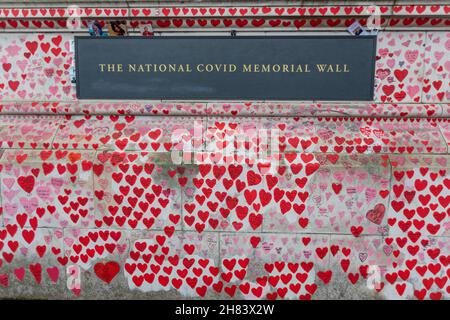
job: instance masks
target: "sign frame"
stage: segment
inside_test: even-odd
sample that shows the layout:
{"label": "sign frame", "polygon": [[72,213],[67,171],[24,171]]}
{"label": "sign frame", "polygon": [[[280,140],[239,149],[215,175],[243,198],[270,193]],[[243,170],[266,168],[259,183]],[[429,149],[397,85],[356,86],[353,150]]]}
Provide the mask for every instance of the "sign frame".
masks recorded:
{"label": "sign frame", "polygon": [[[371,102],[374,101],[375,86],[377,35],[364,35],[360,36],[348,35],[297,35],[255,36],[203,36],[199,35],[189,36],[156,36],[152,37],[138,36],[110,37],[75,36],[75,55],[74,59],[76,72],[76,95],[79,100],[134,100],[141,101],[156,100],[198,102],[221,101],[286,101],[338,102],[353,101]],[[78,63],[79,55],[79,40],[114,41],[120,40],[124,41],[132,39],[144,39],[148,41],[174,40],[179,39],[200,39],[221,39],[223,38],[227,40],[241,39],[290,39],[294,40],[305,39],[351,39],[356,41],[364,39],[367,40],[372,40],[372,46],[371,50],[372,58],[370,78],[370,89],[369,96],[365,99],[312,99],[295,99],[279,97],[267,99],[263,97],[245,98],[234,97],[226,98],[221,97],[217,98],[212,97],[204,98],[168,97],[138,98],[88,98],[81,97],[80,87],[81,79],[79,73]]]}

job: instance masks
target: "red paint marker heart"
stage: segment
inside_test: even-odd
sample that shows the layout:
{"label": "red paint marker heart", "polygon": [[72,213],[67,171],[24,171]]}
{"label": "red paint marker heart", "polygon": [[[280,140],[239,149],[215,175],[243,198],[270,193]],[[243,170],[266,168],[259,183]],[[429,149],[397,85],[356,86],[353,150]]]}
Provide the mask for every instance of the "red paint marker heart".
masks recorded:
{"label": "red paint marker heart", "polygon": [[120,267],[118,263],[113,261],[109,261],[111,262],[103,263],[98,263],[94,266],[94,270],[97,277],[103,281],[108,284],[113,280],[120,270]]}

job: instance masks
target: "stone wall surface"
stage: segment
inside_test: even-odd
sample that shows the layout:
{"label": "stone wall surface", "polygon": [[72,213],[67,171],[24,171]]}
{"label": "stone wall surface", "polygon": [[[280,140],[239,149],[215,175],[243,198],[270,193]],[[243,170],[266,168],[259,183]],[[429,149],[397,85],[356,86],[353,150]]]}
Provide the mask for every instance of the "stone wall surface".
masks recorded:
{"label": "stone wall surface", "polygon": [[[450,299],[450,122],[450,4],[445,1],[377,1],[383,16],[378,36],[374,100],[370,102],[274,101],[78,101],[69,78],[74,57],[71,47],[72,37],[86,32],[67,30],[67,4],[51,0],[51,4],[0,1],[0,298],[63,299],[392,299]],[[83,30],[89,18],[104,21],[121,17],[129,21],[131,34],[137,34],[139,23],[151,21],[160,34],[226,34],[235,28],[240,34],[331,34],[343,34],[347,26],[358,18],[364,24],[367,20],[366,1],[215,2],[155,3],[151,1],[81,2]]]}

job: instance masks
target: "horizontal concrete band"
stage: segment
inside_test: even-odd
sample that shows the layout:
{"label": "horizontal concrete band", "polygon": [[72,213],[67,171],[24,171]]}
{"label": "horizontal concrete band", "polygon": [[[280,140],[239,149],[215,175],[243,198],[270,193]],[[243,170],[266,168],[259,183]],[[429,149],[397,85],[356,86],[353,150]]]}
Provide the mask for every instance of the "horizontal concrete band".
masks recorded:
{"label": "horizontal concrete band", "polygon": [[407,117],[422,118],[448,118],[450,114],[450,104],[438,104],[392,103],[394,104],[356,102],[338,103],[322,102],[324,103],[302,102],[295,101],[289,102],[259,102],[255,101],[227,102],[156,101],[156,100],[129,102],[131,101],[78,101],[70,102],[48,101],[8,101],[0,102],[0,114],[7,115],[59,115],[104,115],[187,116],[259,116],[274,117],[278,116],[295,117],[390,117],[403,118]]}
{"label": "horizontal concrete band", "polygon": [[[135,30],[143,20],[151,21],[155,30],[163,32],[173,30],[217,30],[235,28],[241,30],[255,31],[262,30],[301,30],[318,29],[341,30],[346,28],[358,18],[364,26],[369,18],[374,12],[381,18],[377,21],[379,30],[404,29],[412,28],[425,30],[440,28],[449,28],[450,22],[446,18],[450,12],[450,5],[438,2],[434,3],[403,3],[384,2],[378,3],[375,10],[371,3],[362,2],[358,3],[338,2],[325,3],[304,1],[299,4],[268,3],[259,5],[254,3],[210,4],[190,4],[154,5],[150,3],[146,6],[129,4],[110,6],[104,3],[91,5],[84,3],[80,3],[78,8],[69,8],[69,4],[54,2],[52,7],[29,3],[20,9],[16,3],[14,7],[0,6],[0,29],[11,30],[19,29],[24,30],[46,30],[67,28],[67,22],[78,18],[84,21],[79,25],[83,29],[87,27],[87,20],[92,19],[106,20],[111,19],[126,19],[130,21],[130,32],[140,30]],[[370,18],[372,22],[376,21]]]}
{"label": "horizontal concrete band", "polygon": [[193,117],[175,116],[171,117],[159,116],[150,117],[129,115],[125,116],[100,115],[78,116],[0,116],[0,149],[11,149],[79,150],[153,152],[165,154],[182,153],[177,158],[180,162],[192,162],[195,158],[210,161],[226,161],[238,157],[262,153],[264,161],[278,158],[278,154],[307,152],[312,153],[365,154],[447,154],[450,141],[450,123],[448,119],[402,118],[287,117]]}
{"label": "horizontal concrete band", "polygon": [[[98,229],[88,228],[35,228],[26,227],[18,229],[17,236],[8,238],[19,240],[23,247],[26,242],[21,233],[34,235],[26,254],[15,253],[2,268],[0,292],[1,298],[62,299],[162,299],[188,299],[194,297],[210,299],[257,299],[266,298],[267,293],[291,284],[289,292],[278,291],[282,295],[274,297],[280,299],[333,299],[394,299],[418,297],[428,298],[441,290],[436,283],[427,295],[420,293],[420,281],[411,277],[406,293],[397,294],[394,288],[402,283],[395,277],[396,269],[384,267],[393,260],[398,261],[387,248],[387,254],[377,256],[371,252],[376,252],[383,240],[382,236],[361,236],[355,239],[352,235],[336,234],[286,233],[236,233],[203,231],[200,235],[195,231],[175,231],[169,237],[165,231],[151,230]],[[359,265],[364,275],[364,267],[370,261],[383,267],[383,281],[387,277],[382,292],[368,289],[365,276],[359,276]],[[164,256],[158,241],[170,247],[169,257],[173,258],[178,251],[179,263],[174,266],[166,258],[163,267],[173,269],[171,273],[164,273],[163,268],[155,271],[156,259],[151,260],[153,269],[143,260],[157,247],[157,255]],[[76,266],[80,272],[81,290],[68,289],[67,284],[70,278],[68,269]],[[177,271],[187,270],[186,264],[191,267],[187,279],[178,285],[176,281],[164,282],[167,276],[177,279]],[[429,237],[430,242],[442,244],[443,258],[448,251],[448,236]],[[427,276],[438,279],[445,276],[444,267],[437,271],[433,269],[427,271]],[[215,280],[208,285],[208,292],[194,289],[205,284],[202,279],[209,276]],[[194,277],[192,269],[202,271],[198,260],[209,263],[200,276]],[[276,258],[275,250],[263,249],[263,244],[272,244],[275,249],[283,248],[279,255],[285,258]],[[107,266],[113,270],[110,275],[101,271]],[[417,255],[425,255],[429,259],[426,250],[420,249]],[[327,250],[325,256],[323,250],[330,248],[339,248],[339,252]],[[241,253],[252,253],[249,260]],[[151,273],[156,274],[150,286]],[[342,262],[352,261],[347,268]],[[194,286],[189,286],[186,281],[194,281]],[[444,300],[449,296],[442,289]],[[287,277],[292,272],[292,281]]]}
{"label": "horizontal concrete band", "polygon": [[[92,18],[106,17],[115,18],[163,17],[172,18],[201,17],[209,18],[240,17],[318,17],[331,16],[340,17],[345,16],[350,17],[369,16],[373,13],[384,16],[404,17],[408,16],[435,17],[446,17],[450,12],[450,5],[443,3],[434,3],[426,2],[406,5],[397,5],[381,3],[373,3],[363,2],[357,3],[337,1],[333,4],[321,2],[311,3],[306,2],[302,4],[297,1],[286,5],[274,3],[270,4],[240,3],[234,2],[232,6],[222,3],[209,5],[196,3],[147,5],[142,7],[142,3],[131,7],[117,5],[109,6],[106,1],[94,6],[84,3],[75,2],[70,2],[71,7],[66,3],[55,3],[52,7],[27,2],[25,6],[15,3],[14,7],[3,7],[0,2],[1,17],[14,19],[23,18],[27,19],[40,18],[54,19],[71,17]],[[373,9],[376,5],[377,9]]]}

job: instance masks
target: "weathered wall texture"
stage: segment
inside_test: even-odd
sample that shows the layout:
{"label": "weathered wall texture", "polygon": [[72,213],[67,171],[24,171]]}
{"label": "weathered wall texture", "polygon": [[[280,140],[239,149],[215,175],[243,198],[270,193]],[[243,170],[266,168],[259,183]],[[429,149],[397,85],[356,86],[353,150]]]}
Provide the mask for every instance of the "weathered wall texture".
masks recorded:
{"label": "weathered wall texture", "polygon": [[[449,5],[441,1],[426,3],[380,1],[383,23],[378,38],[375,97],[373,102],[324,103],[319,101],[276,102],[78,101],[68,73],[74,57],[69,44],[74,35],[64,27],[68,12],[64,7],[40,6],[21,8],[18,4],[5,3],[0,11],[0,298],[92,298],[99,299],[122,298],[164,299],[171,298],[336,299],[448,299],[450,295],[450,149],[450,56]],[[141,21],[152,20],[156,32],[170,33],[179,31],[298,32],[341,32],[356,19],[366,20],[365,2],[328,2],[322,5],[302,0],[303,5],[288,3],[205,5],[194,4],[153,6],[149,3],[132,3],[130,8],[113,7],[97,8],[85,4],[84,15],[102,20],[127,16],[133,32]],[[262,163],[251,163],[249,153],[260,151],[270,154]],[[266,141],[257,132],[262,129],[280,134]],[[183,163],[174,162],[173,155],[182,155]],[[79,274],[81,288],[72,287]],[[376,289],[367,287],[376,278]],[[268,162],[280,164],[269,168]]]}

